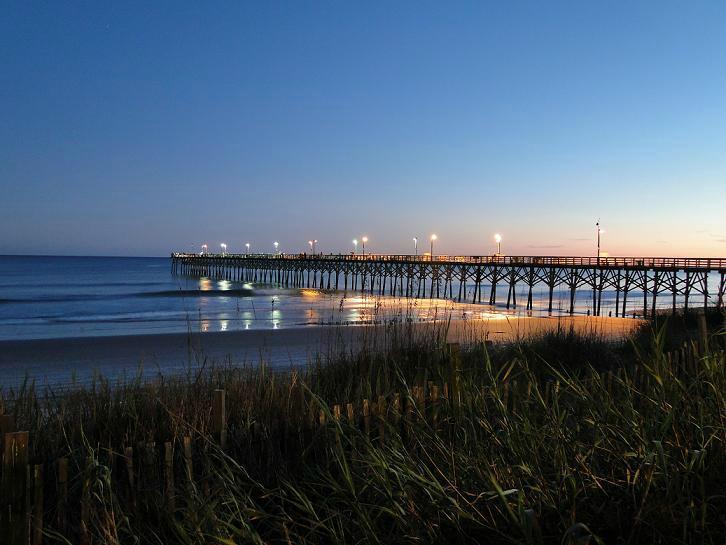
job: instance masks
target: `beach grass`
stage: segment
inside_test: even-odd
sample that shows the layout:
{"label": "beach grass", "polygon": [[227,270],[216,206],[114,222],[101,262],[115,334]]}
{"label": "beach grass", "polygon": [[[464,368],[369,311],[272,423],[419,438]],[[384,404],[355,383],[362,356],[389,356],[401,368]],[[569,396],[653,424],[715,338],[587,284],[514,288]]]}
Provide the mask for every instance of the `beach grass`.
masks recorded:
{"label": "beach grass", "polygon": [[[403,324],[371,328],[369,341],[353,349],[336,345],[304,368],[274,372],[263,365],[240,367],[210,364],[189,369],[186,375],[147,381],[142,376],[111,384],[99,375],[91,384],[61,393],[26,382],[20,389],[4,393],[4,406],[17,428],[30,432],[30,463],[44,465],[43,531],[47,542],[72,543],[583,543],[722,543],[726,527],[726,372],[723,331],[715,327],[707,339],[685,338],[688,348],[668,351],[670,327],[649,328],[626,342],[564,329],[500,345],[481,342],[459,347],[447,345],[445,321],[415,335]],[[69,461],[67,497],[55,477],[59,458]],[[224,390],[224,438],[219,429],[219,390]]]}

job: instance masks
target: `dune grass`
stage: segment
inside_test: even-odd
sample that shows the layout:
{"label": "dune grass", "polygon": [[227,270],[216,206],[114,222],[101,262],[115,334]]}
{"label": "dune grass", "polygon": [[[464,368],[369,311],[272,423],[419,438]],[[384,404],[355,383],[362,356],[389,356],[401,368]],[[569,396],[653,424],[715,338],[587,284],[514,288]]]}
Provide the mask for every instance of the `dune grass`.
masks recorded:
{"label": "dune grass", "polygon": [[[384,350],[365,345],[352,352],[342,347],[304,369],[273,373],[264,367],[190,369],[188,375],[147,383],[139,379],[111,385],[99,376],[91,386],[60,394],[26,383],[20,391],[4,394],[18,427],[31,431],[31,459],[51,474],[58,458],[68,457],[71,477],[66,529],[58,523],[57,487],[51,478],[45,485],[45,533],[49,542],[76,543],[88,537],[92,543],[573,543],[722,543],[726,528],[726,374],[722,333],[715,334],[690,362],[676,361],[665,353],[669,331],[660,327],[634,343],[616,343],[563,330],[509,345],[474,344],[458,352],[444,344],[445,331],[432,329],[428,336],[413,338],[402,325],[372,333],[385,336]],[[211,428],[212,395],[217,388],[226,390],[227,444],[222,450]],[[173,442],[174,490],[168,489],[162,444]],[[125,447],[134,448],[134,484],[129,483]],[[182,444],[184,436],[191,440],[191,476]],[[372,410],[364,416],[364,399]]]}

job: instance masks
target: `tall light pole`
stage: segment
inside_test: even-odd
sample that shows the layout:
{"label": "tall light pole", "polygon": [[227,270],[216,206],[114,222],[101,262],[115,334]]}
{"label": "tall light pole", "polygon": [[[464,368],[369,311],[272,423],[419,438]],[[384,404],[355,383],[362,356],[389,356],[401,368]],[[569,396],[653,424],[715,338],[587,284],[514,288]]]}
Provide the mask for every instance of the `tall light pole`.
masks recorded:
{"label": "tall light pole", "polygon": [[597,236],[597,258],[599,262],[600,256],[600,247],[601,231],[600,227],[599,220],[596,222]]}
{"label": "tall light pole", "polygon": [[278,252],[279,242],[277,241],[276,240],[273,244],[275,248],[275,253],[277,256]]}
{"label": "tall light pole", "polygon": [[309,240],[308,243],[310,245],[312,254],[315,254],[315,247],[318,241],[316,240],[318,239],[312,239],[314,240]]}
{"label": "tall light pole", "polygon": [[224,256],[226,255],[227,245],[226,243],[221,243],[220,245],[222,249],[222,255]]}
{"label": "tall light pole", "polygon": [[358,240],[354,238],[352,242],[354,246],[354,255],[357,254],[357,250]]}
{"label": "tall light pole", "polygon": [[250,252],[250,244],[249,242],[245,244],[247,252],[248,255]]}
{"label": "tall light pole", "polygon": [[202,253],[203,255],[207,253],[208,248],[207,244],[202,244],[201,249],[202,247]]}
{"label": "tall light pole", "polygon": [[368,240],[368,238],[367,236],[363,236],[361,240],[362,242],[362,252],[365,257],[365,244]]}
{"label": "tall light pole", "polygon": [[430,255],[432,260],[434,255],[433,251],[434,247],[434,241],[437,240],[437,236],[436,234],[432,234],[430,238]]}
{"label": "tall light pole", "polygon": [[494,235],[494,239],[497,245],[497,255],[501,255],[501,246],[502,236],[498,233]]}
{"label": "tall light pole", "polygon": [[416,257],[417,255],[417,251],[418,239],[417,237],[413,237],[414,247]]}

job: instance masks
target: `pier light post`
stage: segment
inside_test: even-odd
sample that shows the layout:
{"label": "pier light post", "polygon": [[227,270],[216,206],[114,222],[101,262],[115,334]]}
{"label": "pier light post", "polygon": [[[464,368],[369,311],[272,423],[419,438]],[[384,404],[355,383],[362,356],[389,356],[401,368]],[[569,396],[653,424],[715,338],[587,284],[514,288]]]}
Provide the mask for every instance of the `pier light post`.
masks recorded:
{"label": "pier light post", "polygon": [[497,245],[497,255],[501,255],[501,246],[502,236],[498,233],[494,235],[494,239]]}
{"label": "pier light post", "polygon": [[430,255],[432,260],[433,260],[434,250],[434,241],[437,240],[437,236],[436,234],[432,234],[430,238]]}
{"label": "pier light post", "polygon": [[316,245],[318,241],[317,239],[312,239],[314,240],[309,240],[308,243],[310,245],[312,254],[315,254],[316,249]]}
{"label": "pier light post", "polygon": [[364,257],[365,255],[365,244],[368,240],[368,238],[367,236],[363,236],[361,240],[362,242],[362,251]]}
{"label": "pier light post", "polygon": [[222,255],[224,256],[226,255],[227,245],[226,243],[221,243],[220,245],[222,249]]}
{"label": "pier light post", "polygon": [[207,244],[202,244],[201,249],[202,247],[202,255],[206,254],[208,249],[208,248]]}
{"label": "pier light post", "polygon": [[275,250],[275,255],[279,254],[278,253],[279,243],[280,242],[276,241],[273,243]]}
{"label": "pier light post", "polygon": [[417,251],[418,239],[417,237],[413,237],[414,247],[415,254],[417,257]]}
{"label": "pier light post", "polygon": [[357,254],[357,250],[358,240],[354,238],[352,242],[354,246],[354,255]]}
{"label": "pier light post", "polygon": [[600,257],[600,247],[601,231],[600,227],[599,220],[596,222],[597,238],[597,257],[599,263]]}
{"label": "pier light post", "polygon": [[246,243],[245,245],[247,253],[248,255],[250,252],[250,243]]}

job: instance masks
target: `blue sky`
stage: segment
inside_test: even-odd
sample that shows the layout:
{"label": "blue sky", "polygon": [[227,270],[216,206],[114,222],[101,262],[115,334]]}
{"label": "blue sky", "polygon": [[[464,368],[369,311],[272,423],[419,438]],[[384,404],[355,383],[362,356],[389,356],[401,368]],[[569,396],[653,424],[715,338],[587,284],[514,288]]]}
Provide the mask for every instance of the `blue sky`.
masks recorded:
{"label": "blue sky", "polygon": [[318,238],[321,251],[349,251],[352,238],[367,234],[373,251],[409,252],[412,238],[438,233],[437,253],[492,253],[494,232],[502,232],[504,253],[592,255],[597,217],[604,224],[603,249],[613,254],[726,256],[726,2],[593,2],[473,3],[267,2],[194,3],[10,2],[0,18],[0,253],[155,255],[227,242],[231,251],[247,242],[264,251],[277,239],[286,251],[302,250],[309,238]]}

